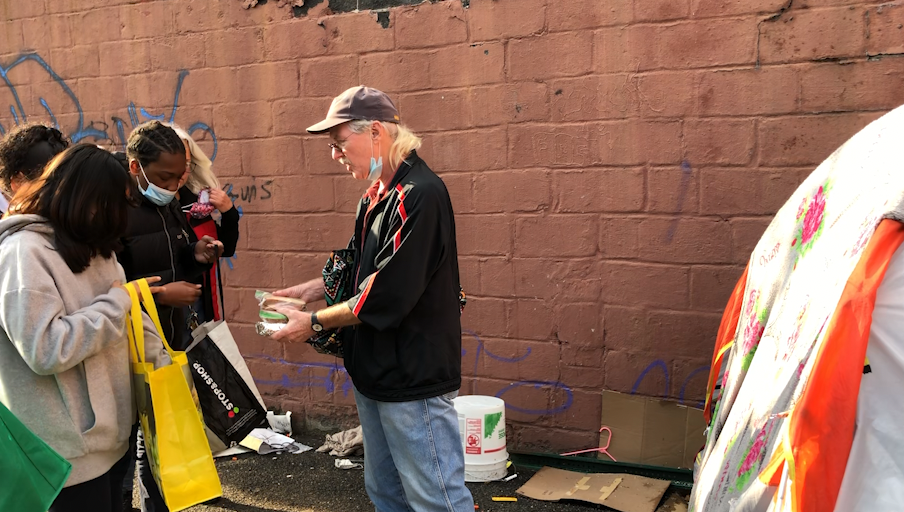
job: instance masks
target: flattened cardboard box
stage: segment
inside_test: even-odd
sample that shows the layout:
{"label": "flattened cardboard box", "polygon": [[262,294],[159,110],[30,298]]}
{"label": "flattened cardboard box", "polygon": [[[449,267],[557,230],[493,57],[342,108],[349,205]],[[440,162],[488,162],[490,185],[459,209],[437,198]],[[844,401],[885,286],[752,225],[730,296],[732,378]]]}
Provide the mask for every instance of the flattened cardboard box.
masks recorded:
{"label": "flattened cardboard box", "polygon": [[[618,461],[668,467],[692,468],[697,453],[705,442],[704,431],[706,426],[701,409],[684,406],[673,401],[607,391],[602,392],[602,425],[611,428],[612,438],[608,451]],[[609,434],[602,432],[599,446],[606,446]],[[600,458],[608,459],[604,454],[598,454]]]}
{"label": "flattened cardboard box", "polygon": [[671,482],[626,474],[586,474],[552,468],[544,467],[520,488],[516,492],[521,495],[543,501],[559,501],[563,499],[579,500],[602,505],[623,512],[655,512]]}

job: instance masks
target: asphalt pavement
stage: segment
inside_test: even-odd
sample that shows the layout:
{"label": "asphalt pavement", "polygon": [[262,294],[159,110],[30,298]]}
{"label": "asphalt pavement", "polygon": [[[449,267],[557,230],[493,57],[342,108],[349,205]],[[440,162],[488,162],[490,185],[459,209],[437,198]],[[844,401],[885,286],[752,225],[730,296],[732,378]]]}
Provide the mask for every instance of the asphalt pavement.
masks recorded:
{"label": "asphalt pavement", "polygon": [[[374,508],[365,491],[363,470],[341,470],[334,467],[335,457],[312,450],[301,454],[259,455],[255,453],[242,454],[235,457],[217,458],[216,462],[225,495],[215,503],[195,506],[187,510],[194,512],[372,512]],[[577,501],[569,502],[544,502],[517,495],[515,491],[525,483],[536,471],[512,467],[518,477],[508,482],[467,483],[480,512],[580,512],[612,510],[606,507]],[[324,438],[324,433],[303,433],[293,436],[297,441],[315,448],[321,445]],[[517,502],[493,502],[493,497],[517,497]],[[669,504],[660,507],[660,512],[680,511]],[[679,495],[668,495],[670,501],[681,500]]]}

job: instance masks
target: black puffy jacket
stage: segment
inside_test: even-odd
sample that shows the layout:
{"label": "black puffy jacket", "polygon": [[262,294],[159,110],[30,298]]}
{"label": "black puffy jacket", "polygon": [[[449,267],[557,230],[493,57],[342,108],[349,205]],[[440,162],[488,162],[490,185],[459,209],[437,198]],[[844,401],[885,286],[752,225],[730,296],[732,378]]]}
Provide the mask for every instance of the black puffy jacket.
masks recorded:
{"label": "black puffy jacket", "polygon": [[[123,247],[116,256],[123,267],[128,280],[154,276],[162,277],[159,285],[180,281],[201,283],[203,274],[211,268],[210,264],[198,263],[194,256],[195,245],[198,240],[181,209],[179,201],[174,199],[168,206],[159,207],[142,197],[140,205],[130,209],[127,235],[121,239]],[[187,324],[182,309],[157,304],[165,336],[176,350],[184,349],[183,340],[186,336]]]}

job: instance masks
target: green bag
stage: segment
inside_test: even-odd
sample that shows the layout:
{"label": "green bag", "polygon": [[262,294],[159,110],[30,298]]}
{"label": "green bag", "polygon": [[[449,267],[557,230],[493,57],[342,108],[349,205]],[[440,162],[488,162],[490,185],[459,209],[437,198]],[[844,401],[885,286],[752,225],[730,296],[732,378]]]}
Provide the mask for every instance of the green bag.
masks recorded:
{"label": "green bag", "polygon": [[0,404],[0,462],[0,510],[5,511],[30,512],[46,512],[63,487],[71,470],[71,464],[35,435],[12,414],[1,402]]}

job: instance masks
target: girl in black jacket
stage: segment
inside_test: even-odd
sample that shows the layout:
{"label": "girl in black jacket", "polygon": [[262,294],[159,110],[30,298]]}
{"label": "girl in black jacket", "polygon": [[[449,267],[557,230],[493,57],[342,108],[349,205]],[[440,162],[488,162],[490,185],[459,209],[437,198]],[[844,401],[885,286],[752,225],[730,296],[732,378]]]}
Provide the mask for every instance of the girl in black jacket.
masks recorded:
{"label": "girl in black jacket", "polygon": [[222,250],[222,243],[208,236],[198,238],[187,221],[175,196],[180,182],[188,168],[188,156],[184,142],[173,129],[156,120],[136,127],[129,138],[126,151],[130,173],[136,178],[142,197],[139,206],[130,210],[128,232],[122,240],[123,249],[117,254],[129,280],[150,276],[161,276],[160,289],[155,296],[165,335],[176,350],[184,349],[190,337],[186,312],[200,297],[202,275],[207,272]]}
{"label": "girl in black jacket", "polygon": [[[143,277],[161,276],[155,298],[164,334],[175,350],[183,350],[189,341],[188,312],[201,295],[201,280],[222,252],[223,244],[209,236],[197,237],[182,211],[179,201],[175,198],[180,182],[190,167],[185,143],[173,129],[158,121],[152,121],[135,127],[128,140],[126,153],[129,171],[137,183],[141,198],[138,206],[130,209],[127,233],[121,240],[123,248],[116,254],[129,281]],[[143,436],[137,428],[137,465],[142,489],[143,511],[164,512],[168,510],[148,468],[143,445]]]}

